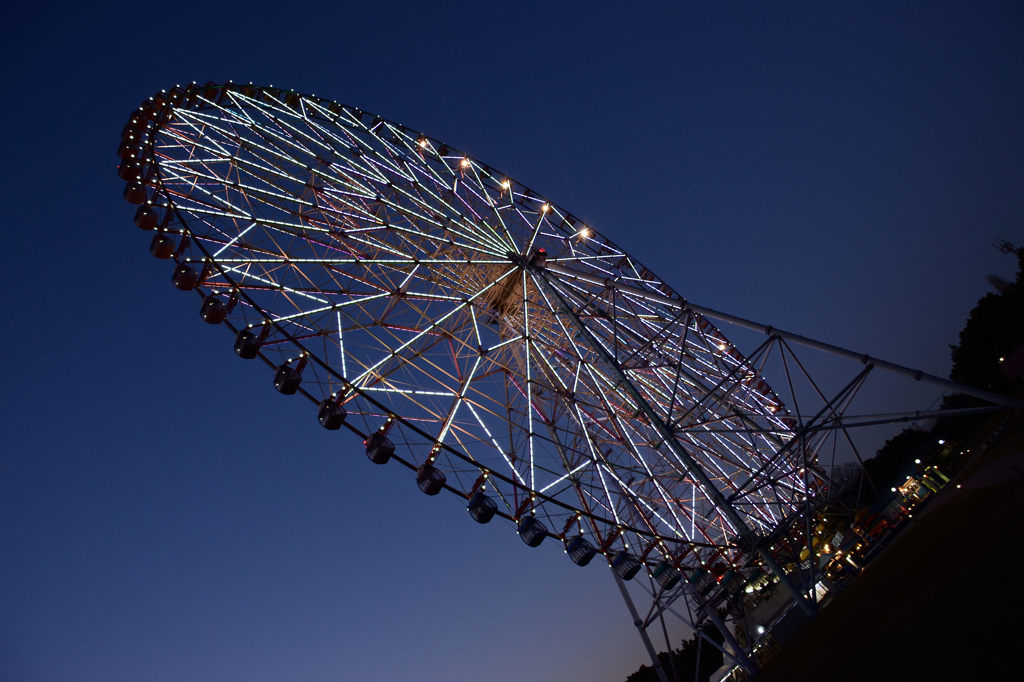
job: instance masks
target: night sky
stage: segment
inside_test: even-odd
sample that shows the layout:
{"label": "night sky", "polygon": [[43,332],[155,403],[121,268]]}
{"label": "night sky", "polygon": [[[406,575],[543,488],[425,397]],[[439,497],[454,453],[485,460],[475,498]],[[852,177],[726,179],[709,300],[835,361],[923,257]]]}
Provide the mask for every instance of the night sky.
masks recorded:
{"label": "night sky", "polygon": [[1017,3],[759,3],[757,8],[635,3],[530,3],[526,2],[299,4],[257,2],[232,7],[180,2],[93,8],[87,3],[23,3],[6,13],[3,32],[4,230],[5,392],[0,470],[0,679],[18,682],[432,680],[619,682],[647,659],[610,574],[598,564],[574,567],[555,543],[527,549],[509,524],[474,525],[457,498],[422,496],[407,469],[369,464],[357,440],[318,428],[313,405],[274,393],[269,369],[233,358],[231,332],[200,322],[197,297],[172,289],[168,263],[152,259],[115,175],[118,137],[134,106],[159,89],[191,81],[254,81],[337,99],[423,131],[522,181],[593,225],[694,301],[945,376],[959,329],[992,273],[1011,279],[1015,263],[990,246],[997,237],[1024,242],[1024,5]]}

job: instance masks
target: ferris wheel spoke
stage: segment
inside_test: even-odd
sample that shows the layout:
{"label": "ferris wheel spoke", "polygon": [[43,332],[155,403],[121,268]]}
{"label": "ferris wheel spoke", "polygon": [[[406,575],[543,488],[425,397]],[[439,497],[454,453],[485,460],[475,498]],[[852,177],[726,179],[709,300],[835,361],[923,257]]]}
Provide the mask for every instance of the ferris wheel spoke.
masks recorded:
{"label": "ferris wheel spoke", "polygon": [[399,178],[403,181],[409,183],[413,182],[413,177],[408,167],[403,161],[403,150],[394,144],[382,130],[388,131],[392,138],[406,143],[405,152],[412,151],[412,144],[405,134],[398,131],[393,127],[383,123],[368,132],[386,153],[375,158],[380,169],[385,173]]}
{"label": "ferris wheel spoke", "polygon": [[[669,495],[654,472],[648,457],[657,462],[661,461],[660,454],[655,450],[649,449],[632,436],[633,429],[619,417],[615,417],[619,422],[620,428],[625,435],[629,448],[634,460],[641,465],[647,482],[653,487],[657,499],[672,516],[671,520],[664,519],[654,508],[650,508],[650,514],[656,517],[664,527],[675,533],[680,533],[684,526],[674,511],[669,499]],[[651,442],[653,434],[648,434],[644,441]]]}
{"label": "ferris wheel spoke", "polygon": [[[271,182],[271,177],[265,177],[261,174],[294,181],[294,170],[299,167],[293,158],[279,147],[264,139],[262,143],[250,137],[243,137],[239,130],[212,122],[217,119],[202,123],[220,135],[220,139],[213,135],[205,135],[196,141],[196,146],[216,159],[244,166],[256,172],[252,176],[267,182]],[[239,122],[239,129],[250,130],[254,127],[249,123]],[[168,133],[182,135],[184,131],[179,128],[171,128]],[[192,122],[186,122],[192,129],[196,128]],[[196,159],[191,158],[186,161],[195,163]]]}
{"label": "ferris wheel spoke", "polygon": [[403,352],[429,334],[437,332],[446,321],[464,309],[464,304],[460,303],[431,323],[425,328],[415,334],[396,348],[388,352],[385,356],[368,368],[351,382],[355,385],[358,385],[387,362],[398,359]]}
{"label": "ferris wheel spoke", "polygon": [[508,472],[518,484],[525,487],[526,483],[525,479],[521,476],[509,457],[508,452],[500,446],[483,419],[480,416],[472,402],[466,402],[471,413],[485,435],[486,441],[492,445],[496,454],[505,465]]}
{"label": "ferris wheel spoke", "polygon": [[441,428],[435,440],[437,451],[439,451],[446,437],[459,410],[465,403],[465,395],[483,357],[478,355],[473,365],[468,374],[460,384],[454,396],[454,399],[444,418]]}
{"label": "ferris wheel spoke", "polygon": [[[477,167],[471,166],[469,176],[473,182],[464,182],[463,185],[466,189],[468,199],[474,199],[478,208],[472,209],[478,225],[484,229],[507,248],[514,249],[515,243],[501,216],[496,200],[490,193]],[[501,231],[496,229],[486,221],[486,217],[493,218],[500,225]],[[501,185],[492,180],[490,190],[498,192],[500,197]]]}
{"label": "ferris wheel spoke", "polygon": [[[650,516],[654,517],[662,524],[665,529],[675,529],[675,524],[667,521],[660,516],[655,509],[644,501],[638,491],[629,480],[624,480],[618,475],[618,470],[624,468],[622,463],[613,463],[604,457],[602,464],[624,494],[624,497],[646,522],[650,524]],[[630,437],[628,427],[624,424],[619,416],[615,415],[613,419],[618,427],[618,442],[622,450],[629,455],[630,460],[625,463],[628,470],[636,472],[632,464],[639,464],[645,472],[646,476],[650,477],[650,472],[638,446]],[[654,533],[654,525],[649,527]],[[629,478],[634,480],[635,474]]]}
{"label": "ferris wheel spoke", "polygon": [[477,188],[467,185],[482,205],[480,211],[495,220],[496,226],[491,226],[485,222],[481,225],[490,232],[505,248],[516,251],[516,241],[502,214],[502,209],[507,208],[509,204],[499,205],[498,199],[507,193],[511,199],[512,192],[509,180],[496,181],[493,177],[487,176],[491,181],[491,190],[497,193],[497,199],[490,193],[476,166],[471,166],[471,179],[475,180]]}
{"label": "ferris wheel spoke", "polygon": [[404,127],[386,121],[382,124],[386,132],[376,136],[383,147],[387,150],[390,161],[396,166],[396,171],[402,175],[408,182],[412,180],[413,172],[408,162],[410,156],[418,154],[418,150],[414,136]]}
{"label": "ferris wheel spoke", "polygon": [[[474,231],[472,227],[464,224],[459,215],[459,219],[445,218],[439,225],[444,232],[449,232],[465,240],[489,247],[492,254],[504,256],[509,247],[490,231],[482,233]],[[436,191],[429,189],[425,185],[420,185],[418,190],[421,196],[415,202],[425,207],[432,205],[428,202],[432,200],[442,209],[447,209],[458,214],[457,210],[443,195],[446,190]]]}
{"label": "ferris wheel spoke", "polygon": [[207,117],[197,112],[183,112],[179,114],[176,125],[167,128],[167,135],[172,139],[177,139],[179,146],[192,147],[207,152],[212,152],[214,158],[218,159],[232,156],[231,152],[223,146],[222,141],[218,140],[208,133],[211,131],[215,131],[225,138],[231,138],[231,132],[218,125],[222,122],[217,119]]}
{"label": "ferris wheel spoke", "polygon": [[[463,228],[458,222],[449,220],[442,222],[433,219],[427,214],[431,212],[429,201],[415,196],[411,193],[400,188],[393,188],[399,199],[403,197],[408,198],[416,205],[428,210],[424,213],[413,212],[396,200],[390,201],[385,197],[381,197],[382,203],[407,219],[412,227],[420,222],[425,222],[429,226],[427,234],[431,234],[431,238],[441,243],[442,239],[446,242],[450,241],[450,236],[445,237],[430,230],[429,228],[440,228],[442,232],[459,237],[476,248],[499,257],[504,257],[501,244],[490,239],[488,235]],[[427,190],[421,189],[429,198],[435,196]],[[438,201],[444,201],[437,196]],[[451,244],[457,245],[456,241]]]}
{"label": "ferris wheel spoke", "polygon": [[260,118],[247,126],[252,135],[264,141],[268,145],[279,150],[283,159],[295,158],[297,152],[298,158],[305,159],[316,156],[315,152],[301,139],[294,136],[288,127],[286,121],[291,112],[278,111],[276,117],[273,111],[261,106],[257,111],[262,115],[264,121],[261,125]]}
{"label": "ferris wheel spoke", "polygon": [[[325,164],[323,157],[308,149],[290,143],[284,138],[261,135],[259,140],[247,137],[240,140],[240,148],[248,153],[248,157],[238,156],[251,166],[268,165],[276,169],[275,175],[283,175],[298,183],[304,184],[318,178],[329,187],[340,187],[360,195],[372,196],[371,181],[378,179],[374,177],[361,181],[352,177],[363,175],[358,169],[347,165],[339,168],[334,164]],[[344,151],[325,145],[325,151],[329,151],[331,157],[341,157]],[[302,154],[301,161],[297,163],[294,154],[295,150]],[[296,174],[301,171],[304,175],[308,174],[309,180],[301,179]],[[256,127],[250,124],[249,129]]]}
{"label": "ferris wheel spoke", "polygon": [[[247,219],[251,217],[224,197],[209,190],[199,183],[199,178],[193,174],[176,174],[168,168],[168,176],[166,180],[165,189],[170,194],[189,199],[181,204],[181,208],[189,210],[191,205],[210,208],[209,212],[215,215],[227,215],[238,218]],[[174,182],[179,182],[181,186],[176,186]],[[224,214],[225,209],[231,212]]]}
{"label": "ferris wheel spoke", "polygon": [[[303,182],[294,177],[283,172],[269,174],[261,169],[263,176],[248,172],[245,177],[260,182],[263,187],[228,178],[226,173],[222,175],[209,168],[211,163],[217,163],[241,170],[244,166],[255,171],[254,165],[240,158],[227,156],[228,157],[200,160],[168,161],[167,165],[178,168],[181,176],[197,183],[204,181],[211,184],[279,208],[287,213],[295,212],[292,207],[298,205],[310,208],[315,205],[308,200],[302,198],[295,193],[296,186],[304,186]],[[283,184],[274,180],[282,180],[292,184]]]}
{"label": "ferris wheel spoke", "polygon": [[313,133],[318,132],[315,122],[303,112],[288,110],[272,118],[277,127],[283,131],[280,137],[286,144],[315,158],[320,156],[313,150],[318,147],[321,151],[336,154],[338,150],[321,136]]}
{"label": "ferris wheel spoke", "polygon": [[[676,524],[665,520],[660,514],[655,507],[644,499],[633,484],[622,479],[618,474],[615,467],[606,462],[603,466],[622,492],[618,499],[626,501],[627,505],[624,511],[628,510],[635,514],[641,525],[646,527],[641,530],[646,530],[653,534],[674,533],[676,529]],[[633,451],[633,456],[639,460],[639,455]],[[660,524],[660,528],[655,525],[655,518]],[[633,526],[636,522],[631,522],[629,526]]]}

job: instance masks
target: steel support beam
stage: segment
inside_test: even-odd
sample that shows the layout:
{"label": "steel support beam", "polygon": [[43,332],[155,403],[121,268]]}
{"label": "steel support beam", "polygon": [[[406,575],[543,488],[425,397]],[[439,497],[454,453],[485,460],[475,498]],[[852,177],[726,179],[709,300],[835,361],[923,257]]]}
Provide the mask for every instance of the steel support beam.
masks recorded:
{"label": "steel support beam", "polygon": [[625,587],[624,583],[617,573],[609,566],[611,572],[622,595],[639,634],[650,657],[656,673],[661,682],[668,682],[665,672],[657,656],[656,652],[644,626],[643,620],[640,618],[633,601]]}
{"label": "steel support beam", "polygon": [[662,295],[623,283],[611,278],[603,278],[559,265],[555,262],[550,261],[544,266],[546,270],[561,276],[612,289],[645,300],[675,309],[691,310],[710,318],[769,335],[774,335],[801,345],[867,364],[872,364],[879,368],[935,385],[947,390],[972,396],[994,404],[1020,408],[1023,402],[984,390],[957,383],[944,378],[841,347],[723,312],[682,299]]}

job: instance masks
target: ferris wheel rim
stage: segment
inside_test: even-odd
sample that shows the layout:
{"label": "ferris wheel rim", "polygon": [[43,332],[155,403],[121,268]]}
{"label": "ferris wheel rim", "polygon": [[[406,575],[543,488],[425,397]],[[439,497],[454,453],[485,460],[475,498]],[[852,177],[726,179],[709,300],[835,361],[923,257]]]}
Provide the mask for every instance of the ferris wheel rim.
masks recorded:
{"label": "ferris wheel rim", "polygon": [[[526,486],[503,474],[484,467],[469,455],[447,443],[438,441],[432,435],[406,419],[403,415],[391,412],[387,406],[379,402],[369,393],[350,383],[348,379],[337,372],[330,364],[323,361],[317,353],[307,348],[304,343],[272,319],[271,315],[254,299],[247,292],[209,251],[201,239],[193,239],[193,246],[199,249],[225,280],[231,283],[240,297],[245,298],[250,306],[262,316],[264,320],[271,322],[282,336],[314,362],[320,365],[322,370],[332,375],[340,382],[349,386],[350,390],[360,395],[368,402],[389,413],[395,420],[400,421],[408,428],[426,439],[434,441],[437,446],[468,464],[500,478],[507,484],[539,497],[546,502],[577,513],[577,518],[581,514],[610,526],[624,526],[615,520],[597,515],[590,511],[571,506],[561,500]],[[738,546],[712,542],[704,543],[691,538],[685,539],[654,533],[649,529],[628,525],[623,528],[632,532],[641,537],[647,537],[653,540],[683,544],[690,546],[720,549]],[[149,139],[149,159],[156,171],[158,189],[168,198],[169,204],[183,228],[182,234],[193,234],[188,226],[188,222],[178,205],[171,201],[172,194],[165,186],[162,178],[163,168],[156,162],[152,147],[155,135]],[[375,115],[376,120],[383,121],[403,131],[429,140],[453,151],[459,151],[434,138],[430,138],[413,129]],[[670,286],[644,267],[648,274],[671,297],[683,300]],[[443,487],[465,500],[472,494],[446,483]],[[316,100],[356,111],[362,115],[368,113],[361,109],[314,97]],[[505,176],[509,182],[513,182],[528,194],[540,197],[541,196],[519,181]],[[346,427],[363,438],[369,438],[370,433],[364,433],[346,421]],[[416,470],[416,465],[396,455],[395,459],[410,469]],[[482,168],[498,176],[502,175],[489,165],[475,162]],[[587,226],[606,243],[614,246],[613,242],[592,228]],[[510,520],[516,521],[518,515],[510,515],[503,511],[499,511],[499,515]],[[565,531],[553,534],[567,542],[570,536]],[[260,351],[260,356],[271,368],[276,365]],[[157,116],[165,116],[171,109],[168,103]],[[303,395],[312,402],[317,403],[316,399],[303,389]],[[239,332],[229,319],[226,326],[234,331]],[[235,85],[230,83],[225,85],[214,85],[213,87],[224,88]],[[575,218],[574,214],[563,210],[565,216]],[[268,88],[279,95],[286,91]],[[550,201],[544,205],[559,208]],[[264,89],[259,86],[253,86],[262,92]]]}

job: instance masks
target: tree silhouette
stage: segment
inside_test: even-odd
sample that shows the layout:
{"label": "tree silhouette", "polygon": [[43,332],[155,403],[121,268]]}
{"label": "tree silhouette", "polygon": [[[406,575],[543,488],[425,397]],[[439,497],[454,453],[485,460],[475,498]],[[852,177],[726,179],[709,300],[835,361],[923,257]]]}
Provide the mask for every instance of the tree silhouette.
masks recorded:
{"label": "tree silhouette", "polygon": [[[680,647],[670,653],[662,652],[657,655],[663,669],[671,681],[673,669],[679,682],[706,682],[714,671],[721,667],[724,659],[722,653],[708,642],[698,643],[698,636],[695,632],[693,638],[683,641]],[[660,682],[653,666],[644,665],[628,677],[626,682]],[[721,645],[724,640],[719,631],[708,623],[700,628],[704,635]],[[698,649],[700,666],[698,671]]]}
{"label": "tree silhouette", "polygon": [[[1015,281],[1003,287],[1000,293],[990,293],[982,297],[970,312],[968,319],[959,336],[959,344],[951,346],[952,366],[950,376],[951,380],[1003,394],[1013,392],[1015,382],[1002,371],[1002,358],[1008,358],[1024,344],[1024,247],[1014,249],[1018,262],[1018,271]],[[960,437],[971,433],[986,417],[946,418],[940,421],[939,428]],[[961,394],[944,397],[942,405],[945,410],[983,405],[983,401]]]}

